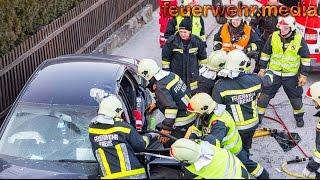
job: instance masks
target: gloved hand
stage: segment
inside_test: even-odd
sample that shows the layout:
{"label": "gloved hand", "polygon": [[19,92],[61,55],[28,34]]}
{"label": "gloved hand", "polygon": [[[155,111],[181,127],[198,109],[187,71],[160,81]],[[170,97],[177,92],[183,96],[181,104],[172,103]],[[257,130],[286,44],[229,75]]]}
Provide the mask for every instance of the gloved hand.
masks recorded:
{"label": "gloved hand", "polygon": [[151,113],[157,108],[156,103],[153,102],[151,103],[147,106],[146,111],[149,113]]}
{"label": "gloved hand", "polygon": [[263,77],[265,75],[266,71],[266,69],[260,69],[260,70],[258,74],[259,77]]}
{"label": "gloved hand", "polygon": [[[170,138],[163,136],[159,136],[159,138],[158,138],[160,143],[165,144],[170,140]],[[163,134],[170,135],[171,133],[171,131],[170,130],[162,129],[160,132]]]}
{"label": "gloved hand", "polygon": [[309,178],[311,174],[311,172],[306,168],[304,168],[303,172],[302,170],[302,175],[307,178]]}
{"label": "gloved hand", "polygon": [[300,75],[298,81],[298,86],[304,86],[307,82],[307,76],[305,76],[301,74]]}

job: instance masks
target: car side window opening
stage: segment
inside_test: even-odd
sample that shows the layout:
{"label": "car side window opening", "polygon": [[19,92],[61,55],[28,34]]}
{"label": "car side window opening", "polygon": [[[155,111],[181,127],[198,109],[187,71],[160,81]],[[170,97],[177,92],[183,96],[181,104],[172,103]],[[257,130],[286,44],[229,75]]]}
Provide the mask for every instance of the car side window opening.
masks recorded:
{"label": "car side window opening", "polygon": [[[138,119],[137,118],[134,114],[141,114],[141,118],[143,125],[147,125],[144,123],[145,119],[145,114],[144,116],[145,110],[145,100],[144,95],[145,97],[144,90],[139,88],[139,86],[137,82],[129,71],[126,71],[122,79],[120,84],[123,91],[129,104],[131,104],[129,106],[131,110],[134,120]],[[131,120],[132,121],[131,124],[134,125],[135,125],[135,121]],[[136,111],[138,112],[133,112]]]}

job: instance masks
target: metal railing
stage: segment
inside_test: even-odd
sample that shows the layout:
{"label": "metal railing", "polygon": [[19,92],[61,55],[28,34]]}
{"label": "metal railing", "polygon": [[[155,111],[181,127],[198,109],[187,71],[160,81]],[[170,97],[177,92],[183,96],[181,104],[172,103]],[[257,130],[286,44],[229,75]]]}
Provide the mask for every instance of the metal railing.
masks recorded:
{"label": "metal railing", "polygon": [[0,119],[5,113],[13,102],[34,70],[45,60],[67,54],[82,53],[88,53],[92,51],[108,37],[123,25],[141,9],[148,4],[152,4],[155,11],[157,7],[157,0],[86,0],[48,25],[26,40],[0,59]]}

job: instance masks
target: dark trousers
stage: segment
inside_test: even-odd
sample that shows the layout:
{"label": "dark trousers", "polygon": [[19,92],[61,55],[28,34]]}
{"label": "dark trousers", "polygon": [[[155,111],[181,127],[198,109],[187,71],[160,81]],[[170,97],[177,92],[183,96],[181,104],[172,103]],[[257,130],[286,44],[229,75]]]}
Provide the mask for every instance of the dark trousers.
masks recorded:
{"label": "dark trousers", "polygon": [[293,76],[289,77],[281,77],[276,75],[275,74],[273,78],[273,82],[272,86],[268,87],[264,87],[260,96],[258,100],[258,107],[263,108],[267,108],[268,105],[270,100],[275,97],[276,94],[280,87],[283,86],[283,88],[291,103],[292,107],[296,112],[294,115],[296,120],[297,119],[302,119],[303,121],[303,115],[304,113],[302,109],[303,105],[302,100],[303,88],[300,86],[298,86],[298,75]]}

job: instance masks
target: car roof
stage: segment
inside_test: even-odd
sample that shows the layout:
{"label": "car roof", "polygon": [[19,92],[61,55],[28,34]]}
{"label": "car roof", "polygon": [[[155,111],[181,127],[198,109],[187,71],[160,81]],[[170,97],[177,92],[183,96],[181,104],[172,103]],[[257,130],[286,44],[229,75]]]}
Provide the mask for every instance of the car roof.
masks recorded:
{"label": "car roof", "polygon": [[117,86],[116,82],[121,79],[126,69],[131,69],[132,71],[136,71],[138,62],[136,59],[129,58],[121,56],[111,55],[89,54],[81,54],[79,55],[76,54],[72,55],[68,55],[62,56],[52,59],[47,60],[39,67],[38,71],[46,71],[47,67],[52,67],[62,69],[65,67],[70,67],[70,64],[72,64],[72,68],[77,69],[81,69],[85,65],[87,69],[97,70],[102,68],[103,65],[103,77],[106,82],[111,82],[109,83],[105,84],[109,86],[105,89],[110,93],[116,93]]}

